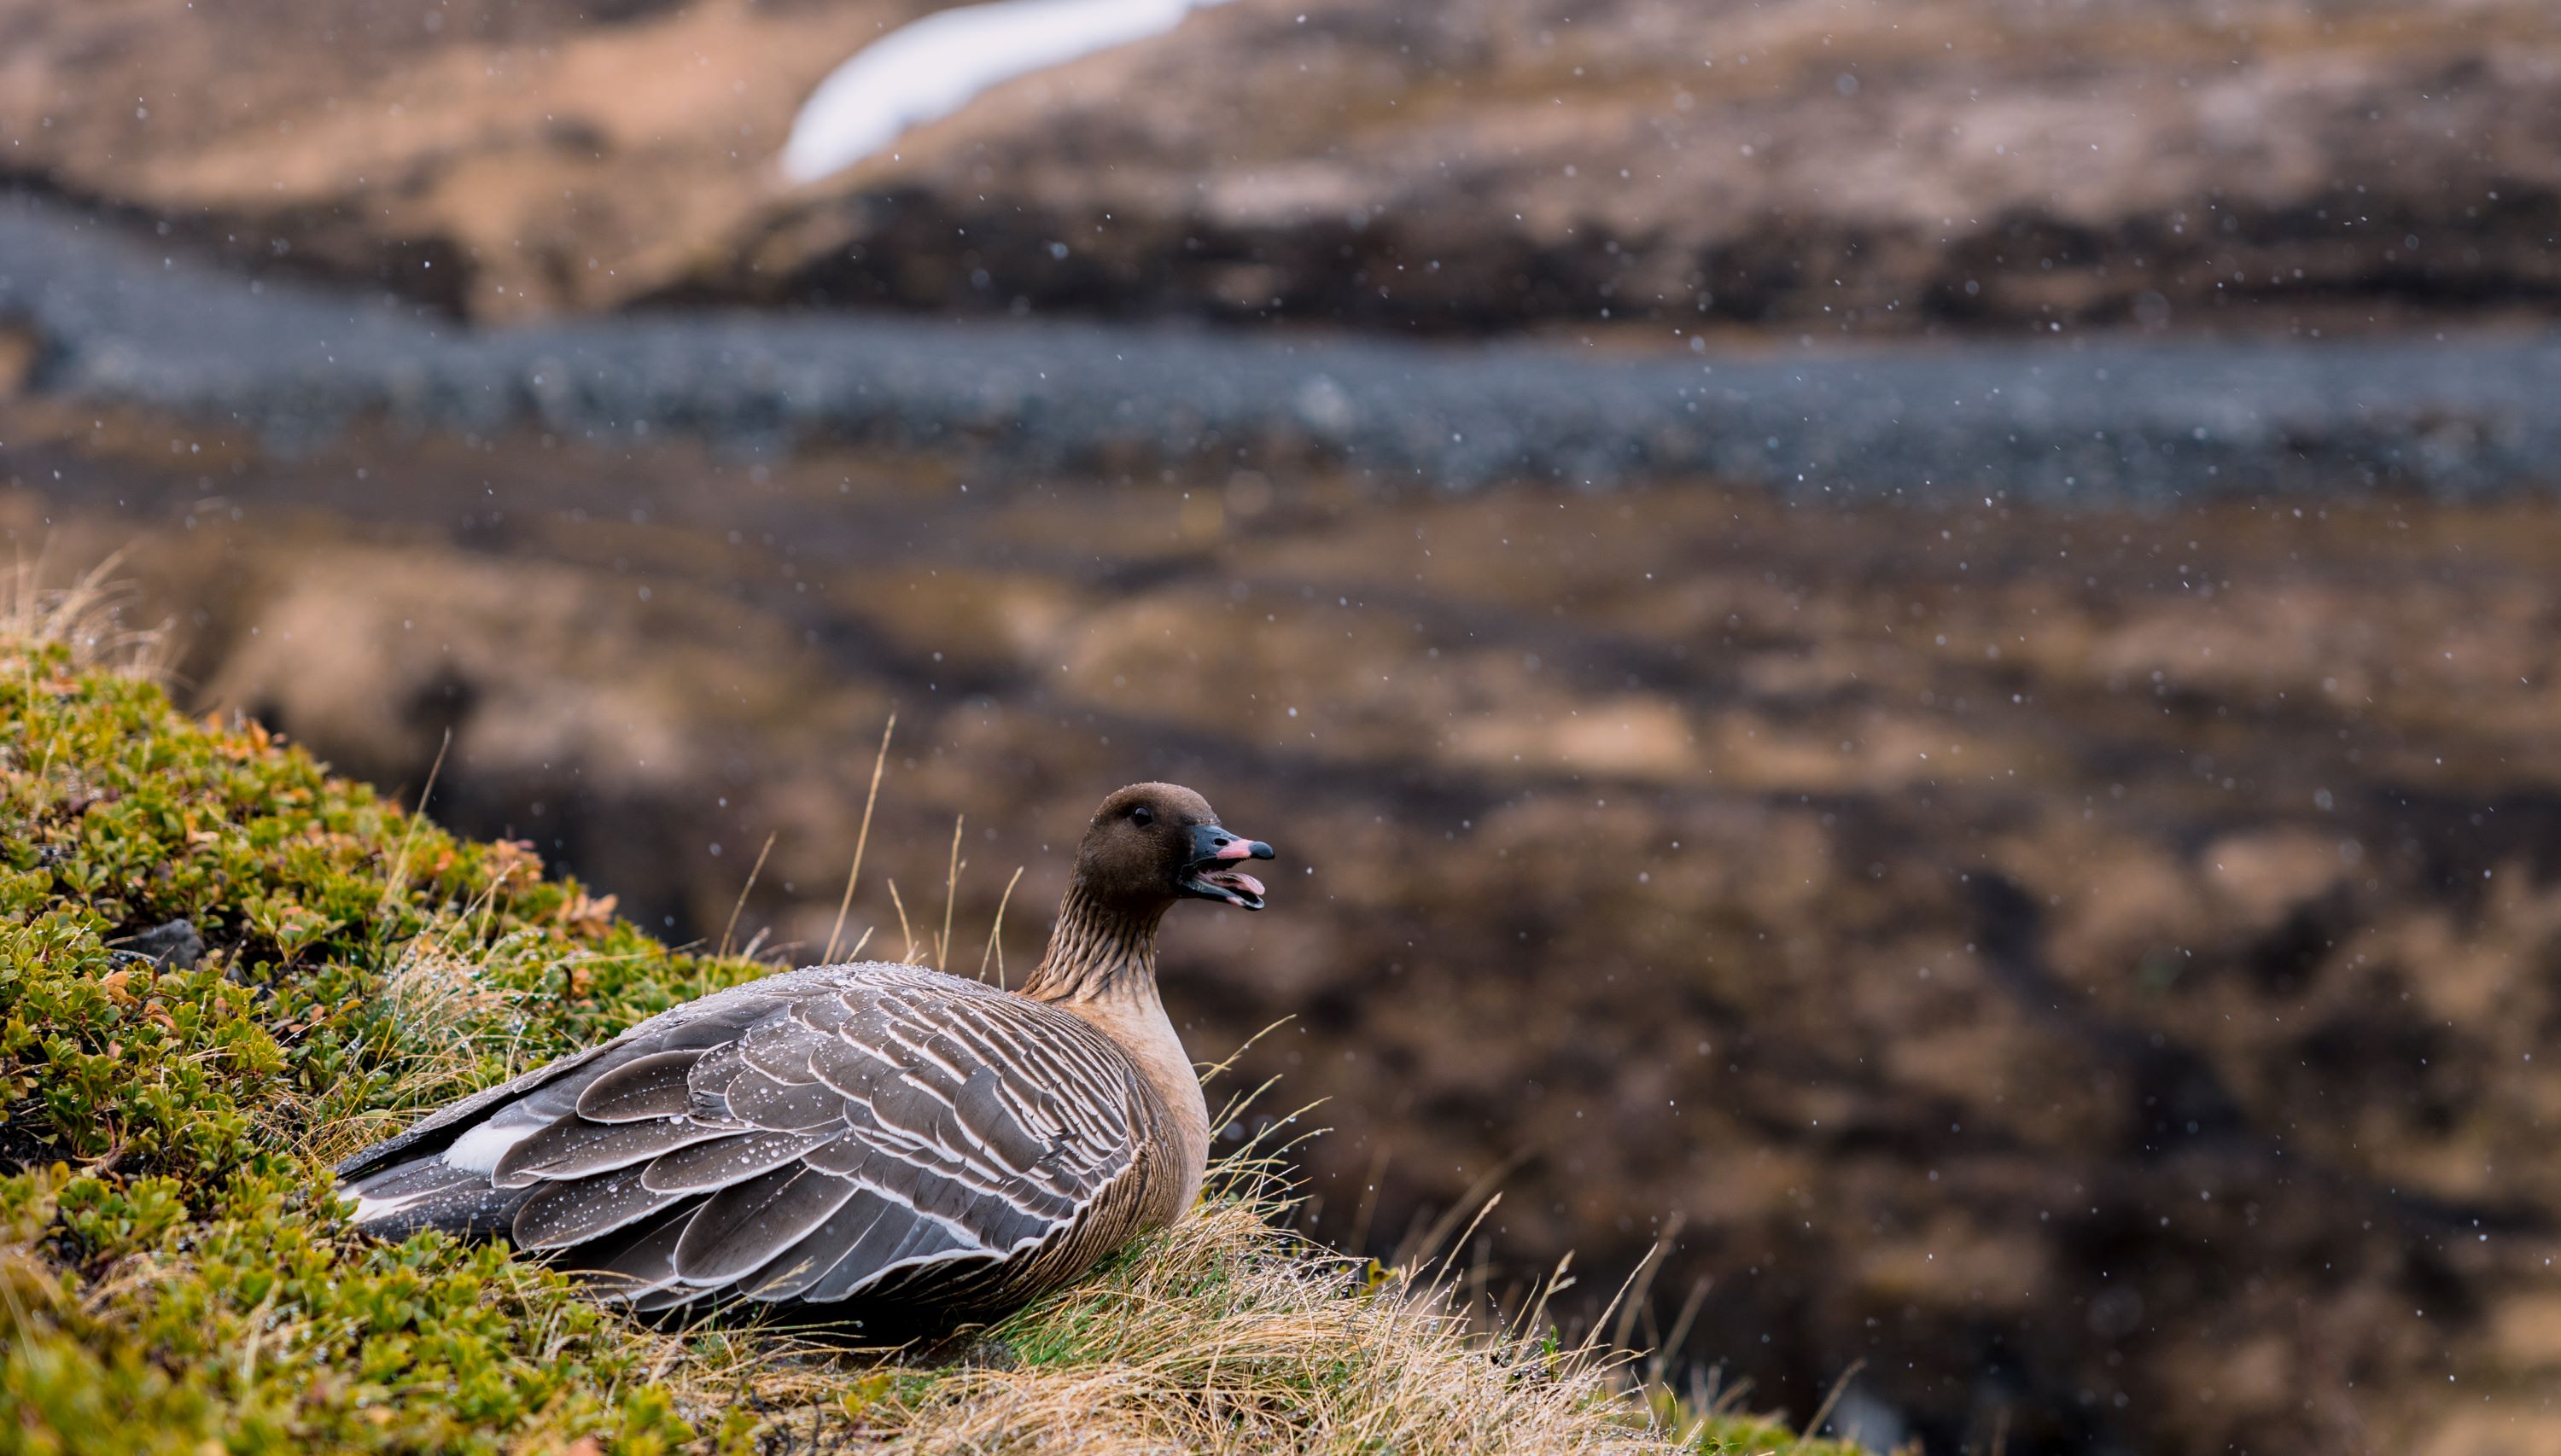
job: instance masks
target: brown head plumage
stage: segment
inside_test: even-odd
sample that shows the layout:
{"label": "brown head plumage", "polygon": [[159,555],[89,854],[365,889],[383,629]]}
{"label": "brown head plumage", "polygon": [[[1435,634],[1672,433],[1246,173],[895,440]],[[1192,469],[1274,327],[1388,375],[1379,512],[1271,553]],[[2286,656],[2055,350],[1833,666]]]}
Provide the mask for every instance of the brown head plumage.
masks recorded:
{"label": "brown head plumage", "polygon": [[1203,898],[1252,910],[1263,908],[1264,886],[1237,867],[1246,860],[1275,858],[1272,846],[1226,831],[1205,798],[1179,785],[1152,782],[1129,785],[1109,796],[1095,815],[1079,850],[1075,874],[1085,892],[1100,902],[1130,911],[1157,909],[1183,897]]}

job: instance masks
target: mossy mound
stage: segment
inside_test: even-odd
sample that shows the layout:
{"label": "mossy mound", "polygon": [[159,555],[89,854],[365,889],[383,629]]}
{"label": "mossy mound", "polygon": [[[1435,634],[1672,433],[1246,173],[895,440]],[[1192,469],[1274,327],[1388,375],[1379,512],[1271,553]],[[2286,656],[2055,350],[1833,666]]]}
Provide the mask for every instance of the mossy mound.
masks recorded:
{"label": "mossy mound", "polygon": [[[0,648],[0,1453],[340,1450],[454,1452],[747,1450],[817,1438],[829,1448],[1664,1450],[1673,1439],[1600,1368],[1544,1345],[1475,1340],[1429,1295],[1386,1290],[1291,1240],[1236,1188],[1071,1290],[993,1329],[962,1361],[898,1366],[754,1329],[656,1333],[592,1305],[550,1269],[430,1234],[390,1246],[353,1235],[330,1191],[330,1162],[430,1105],[607,1036],[675,1003],[770,969],[751,961],[679,954],[632,928],[574,881],[547,879],[524,846],[459,841],[250,725],[189,721],[148,681],[84,661],[69,643],[23,634]],[[1753,1421],[1701,1421],[1680,1432],[1694,1450],[1814,1450]]]}

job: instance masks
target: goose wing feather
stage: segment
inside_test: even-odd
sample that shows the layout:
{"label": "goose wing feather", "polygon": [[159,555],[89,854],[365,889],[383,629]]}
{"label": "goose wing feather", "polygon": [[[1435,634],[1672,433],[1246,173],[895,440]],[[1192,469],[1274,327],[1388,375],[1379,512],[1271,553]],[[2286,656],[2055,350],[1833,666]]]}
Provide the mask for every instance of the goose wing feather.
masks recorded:
{"label": "goose wing feather", "polygon": [[[927,1295],[936,1280],[973,1288],[1030,1265],[1108,1203],[1138,1165],[1150,1117],[1136,1069],[1100,1034],[1067,1013],[922,968],[876,964],[795,971],[675,1009],[603,1047],[475,1098],[401,1141],[348,1160],[359,1177],[402,1171],[489,1125],[515,1136],[475,1185],[521,1247],[550,1250],[598,1275],[598,1293],[654,1310],[709,1299],[841,1301],[886,1287]],[[441,1162],[431,1179],[446,1203],[465,1192]]]}

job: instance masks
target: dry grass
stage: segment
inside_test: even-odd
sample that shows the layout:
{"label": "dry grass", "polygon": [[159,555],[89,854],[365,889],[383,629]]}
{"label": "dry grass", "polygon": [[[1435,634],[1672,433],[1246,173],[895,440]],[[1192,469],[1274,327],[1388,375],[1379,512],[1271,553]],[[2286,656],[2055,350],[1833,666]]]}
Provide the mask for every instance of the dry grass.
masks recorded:
{"label": "dry grass", "polygon": [[74,671],[103,671],[155,680],[165,678],[172,655],[167,627],[135,628],[125,622],[125,613],[136,593],[130,585],[113,577],[122,556],[119,551],[62,586],[51,586],[45,557],[18,561],[0,579],[0,645],[16,650],[0,656],[0,668],[30,659],[31,650],[58,643],[70,649]]}
{"label": "dry grass", "polygon": [[[1472,1229],[1436,1228],[1399,1271],[1329,1251],[1288,1230],[1293,1204],[1277,1155],[1251,1147],[1213,1169],[1206,1201],[1177,1224],[1132,1243],[1080,1283],[991,1327],[965,1332],[930,1351],[847,1351],[754,1325],[669,1332],[598,1319],[532,1266],[434,1247],[425,1258],[476,1260],[467,1279],[437,1289],[438,1309],[465,1319],[495,1297],[525,1323],[492,1327],[535,1352],[588,1341],[608,1394],[640,1400],[662,1386],[705,1450],[943,1452],[1500,1452],[1838,1451],[1758,1424],[1691,1415],[1645,1378],[1613,1341],[1564,1342],[1544,1320],[1544,1297],[1513,1323],[1493,1318],[1436,1250],[1463,1248]],[[538,861],[516,843],[482,847],[477,890],[429,909],[409,894],[412,857],[447,865],[455,847],[415,819],[393,840],[345,847],[366,876],[309,898],[357,912],[308,910],[267,887],[270,906],[246,915],[278,955],[277,976],[334,978],[346,965],[379,957],[378,1028],[398,1049],[396,1100],[331,1118],[333,1095],[285,1080],[262,1088],[252,1110],[256,1137],[324,1162],[415,1114],[556,1053],[583,976],[644,954],[627,943],[564,944],[565,890],[541,884]],[[137,1245],[86,1298],[122,1321],[45,1330],[62,1350],[169,1349],[192,1325],[162,1313],[164,1286],[206,1287],[222,1269]],[[38,591],[32,569],[15,578],[4,622],[105,669],[149,672],[160,637],[121,629],[103,566],[57,592]],[[290,1357],[329,1378],[275,1378],[319,1404],[356,1356],[313,1333],[321,1324],[278,1315],[271,1287],[256,1297],[224,1287],[233,1327],[190,1335],[222,1355],[183,1357],[208,1370],[245,1337],[238,1384]],[[285,1026],[354,1017],[367,999],[330,996],[324,1006],[272,1007]],[[245,1219],[307,1220],[313,1213],[279,1190],[241,1203]],[[649,978],[666,988],[710,973],[652,945]],[[952,908],[963,862],[955,823],[938,959],[956,942]],[[351,1262],[381,1255],[331,1229],[310,1246]],[[400,1298],[416,1301],[415,1271],[398,1262],[345,1278],[402,1281]],[[90,1179],[78,1191],[84,1207],[147,1194]],[[138,1228],[148,1221],[116,1205],[82,1227]],[[437,1430],[438,1402],[411,1392],[403,1410]],[[521,1385],[546,1355],[488,1377]],[[521,1449],[598,1449],[587,1439]],[[260,730],[261,762],[283,758]],[[85,1371],[81,1379],[109,1390],[109,1375]]]}
{"label": "dry grass", "polygon": [[480,1062],[493,1055],[505,1062],[510,1076],[517,1071],[516,1044],[522,1033],[522,992],[487,972],[485,964],[458,951],[450,934],[430,932],[409,942],[383,990],[397,1042],[410,1058],[404,1086],[415,1089],[424,1107],[478,1089]]}
{"label": "dry grass", "polygon": [[[1545,1320],[1544,1296],[1511,1324],[1494,1317],[1481,1285],[1453,1279],[1454,1257],[1475,1226],[1448,1218],[1390,1269],[1316,1245],[1286,1227],[1296,1209],[1280,1153],[1251,1145],[1212,1168],[1203,1203],[1174,1226],[1139,1239],[1087,1279],[991,1327],[962,1333],[930,1350],[846,1352],[756,1326],[634,1338],[662,1343],[647,1357],[704,1426],[745,1424],[760,1450],[1012,1453],[1315,1452],[1335,1451],[1584,1453],[1723,1449],[1700,1440],[1717,1416],[1689,1417],[1622,1348],[1625,1340],[1564,1343]],[[943,925],[919,940],[894,881],[886,885],[911,960],[949,964],[964,826],[955,818],[946,857]],[[486,1019],[453,988],[473,984],[467,967],[416,952],[418,983],[439,1021]],[[853,898],[894,722],[884,731],[831,948]],[[978,974],[994,952],[1019,868],[995,910]],[[1215,1121],[1226,1126],[1269,1085],[1230,1100]],[[1230,1070],[1233,1059],[1203,1067],[1205,1080]]]}
{"label": "dry grass", "polygon": [[1563,1345],[1547,1332],[1497,1331],[1461,1311],[1450,1282],[1389,1272],[1312,1245],[1280,1225],[1288,1211],[1265,1162],[1239,1158],[1213,1169],[1211,1194],[1189,1217],[1134,1244],[1081,1283],[942,1351],[884,1365],[876,1354],[832,1354],[756,1331],[707,1334],[661,1357],[686,1403],[708,1410],[753,1406],[768,1450],[1011,1453],[1304,1452],[1638,1453],[1694,1448],[1700,1430],[1670,1432],[1629,1386],[1627,1362],[1591,1345]]}
{"label": "dry grass", "polygon": [[[707,1426],[717,1411],[753,1411],[760,1450],[1008,1453],[1323,1452],[1335,1451],[1583,1453],[1667,1451],[1697,1445],[1704,1418],[1677,1443],[1656,1411],[1680,1408],[1638,1387],[1633,1359],[1596,1340],[1567,1345],[1543,1321],[1544,1299],[1511,1327],[1489,1317],[1481,1286],[1464,1290],[1438,1251],[1466,1242],[1451,1219],[1392,1270],[1315,1245],[1285,1227],[1295,1208],[1278,1156],[1251,1147],[1212,1168],[1205,1200],[1190,1215],[1123,1250],[1093,1276],[994,1326],[961,1335],[929,1352],[836,1352],[779,1332],[754,1328],[635,1339],[664,1341],[650,1360]],[[393,986],[415,982],[429,1019],[449,1025],[488,1018],[468,994],[469,966],[415,947]],[[943,925],[919,942],[894,882],[887,887],[912,960],[922,945],[935,964],[949,967],[964,828],[956,818],[946,858]],[[865,806],[865,829],[879,794],[891,729],[885,729]],[[866,833],[860,834],[830,949],[858,883]],[[978,973],[994,950],[1019,868],[999,903]],[[1217,1121],[1226,1125],[1242,1107],[1232,1100]]]}

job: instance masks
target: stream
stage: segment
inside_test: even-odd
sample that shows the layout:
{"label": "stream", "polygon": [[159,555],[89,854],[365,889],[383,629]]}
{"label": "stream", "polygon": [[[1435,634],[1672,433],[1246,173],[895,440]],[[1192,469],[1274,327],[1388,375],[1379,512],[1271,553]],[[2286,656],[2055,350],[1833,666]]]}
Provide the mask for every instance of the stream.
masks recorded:
{"label": "stream", "polygon": [[35,338],[26,391],[239,425],[273,450],[303,449],[360,422],[493,437],[526,430],[621,448],[673,432],[752,453],[823,445],[959,452],[998,471],[1075,474],[1150,468],[1202,473],[1307,462],[1448,492],[1524,479],[1593,490],[1640,480],[1717,477],[1804,497],[2162,505],[2228,494],[2404,490],[2457,499],[2552,485],[2561,453],[2561,332],[2515,329],[2351,339],[2097,334],[2030,342],[1961,341],[1606,351],[1562,341],[1470,343],[1072,321],[948,322],[895,315],[648,312],[478,330],[405,300],[291,277],[231,273],[144,234],[33,196],[0,197],[0,326]]}

